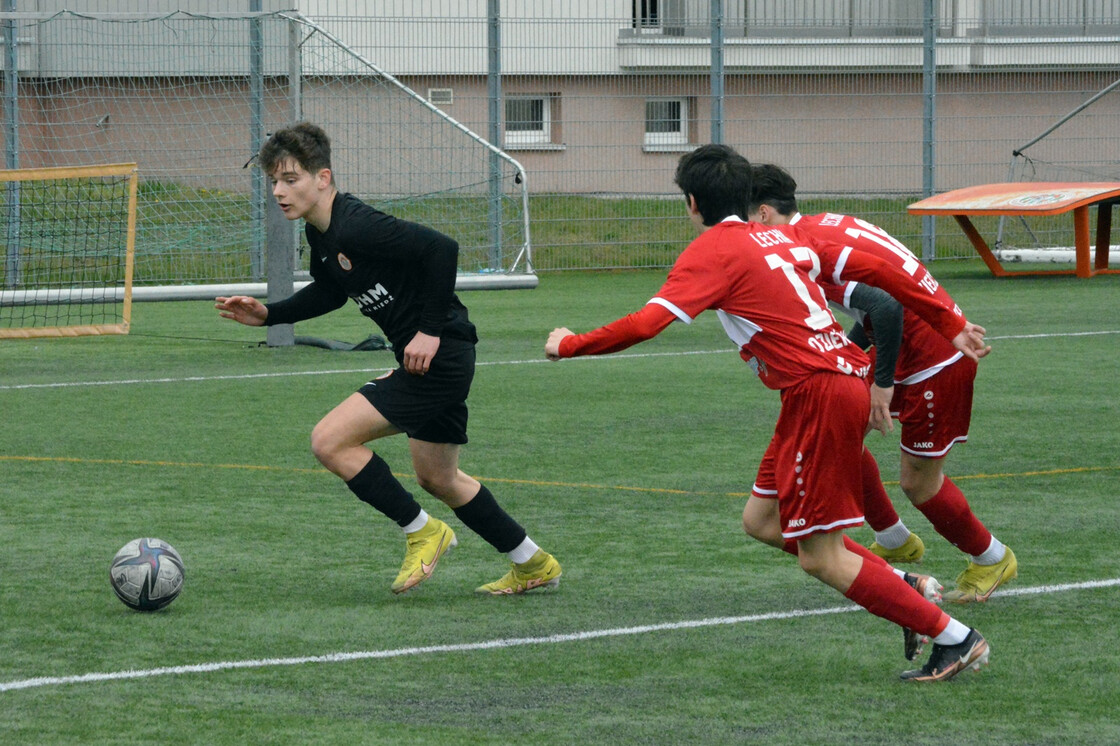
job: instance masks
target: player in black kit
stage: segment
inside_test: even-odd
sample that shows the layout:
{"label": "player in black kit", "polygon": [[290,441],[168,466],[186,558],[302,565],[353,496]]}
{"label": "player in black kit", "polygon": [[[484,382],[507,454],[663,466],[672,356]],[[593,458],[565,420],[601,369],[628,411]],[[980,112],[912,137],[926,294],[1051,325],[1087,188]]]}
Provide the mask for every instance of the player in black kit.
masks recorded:
{"label": "player in black kit", "polygon": [[252,326],[294,323],[333,311],[353,298],[362,313],[377,324],[389,340],[400,367],[360,388],[326,415],[312,430],[311,448],[320,463],[345,481],[356,496],[397,522],[407,537],[407,553],[391,591],[403,594],[429,577],[444,553],[458,543],[452,528],[427,513],[391,472],[388,464],[365,444],[401,432],[407,434],[418,485],[451,508],[460,521],[509,558],[513,566],[504,577],[475,589],[482,594],[505,595],[558,585],[562,569],[554,557],[538,547],[521,526],[498,505],[490,490],[458,468],[460,446],[467,442],[467,397],[474,374],[477,333],[455,291],[458,243],[435,230],[382,213],[352,195],[338,192],[333,178],[329,138],[319,126],[303,122],[273,133],[258,155],[259,165],[272,181],[274,197],[288,220],[304,219],[306,236],[311,249],[311,283],[285,300],[266,304],[247,296],[218,297],[215,304],[221,316]]}

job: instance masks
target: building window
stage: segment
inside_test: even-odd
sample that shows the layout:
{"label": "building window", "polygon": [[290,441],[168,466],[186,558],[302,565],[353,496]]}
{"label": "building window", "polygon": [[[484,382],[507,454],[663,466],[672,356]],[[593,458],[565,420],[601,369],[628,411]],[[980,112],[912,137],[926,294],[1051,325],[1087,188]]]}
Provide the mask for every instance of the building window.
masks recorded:
{"label": "building window", "polygon": [[449,88],[428,88],[428,101],[435,106],[451,106],[454,102],[453,89]]}
{"label": "building window", "polygon": [[659,0],[632,0],[633,27],[636,29],[660,29],[660,15]]}
{"label": "building window", "polygon": [[647,99],[645,111],[645,129],[644,144],[647,149],[669,148],[687,145],[689,141],[688,126],[688,99]]}
{"label": "building window", "polygon": [[505,98],[505,145],[539,145],[552,143],[552,125],[553,107],[552,96],[510,96]]}

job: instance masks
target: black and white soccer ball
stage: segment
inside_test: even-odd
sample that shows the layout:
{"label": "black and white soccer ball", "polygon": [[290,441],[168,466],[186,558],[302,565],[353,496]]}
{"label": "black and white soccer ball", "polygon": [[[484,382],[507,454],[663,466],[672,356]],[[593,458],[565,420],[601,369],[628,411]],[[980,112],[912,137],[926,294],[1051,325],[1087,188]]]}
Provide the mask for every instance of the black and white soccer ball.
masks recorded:
{"label": "black and white soccer ball", "polygon": [[149,611],[159,609],[171,603],[181,592],[184,580],[184,565],[180,555],[169,543],[155,538],[140,538],[129,542],[119,550],[113,559],[109,570],[110,582],[118,598],[126,605],[136,610]]}

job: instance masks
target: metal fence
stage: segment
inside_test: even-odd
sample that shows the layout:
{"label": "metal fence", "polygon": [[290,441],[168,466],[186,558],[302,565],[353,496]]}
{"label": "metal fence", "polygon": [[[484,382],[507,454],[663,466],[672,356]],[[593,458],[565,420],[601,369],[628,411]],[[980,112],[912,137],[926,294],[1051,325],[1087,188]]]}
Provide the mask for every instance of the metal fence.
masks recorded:
{"label": "metal fence", "polygon": [[[509,275],[530,273],[526,178],[522,166],[315,23],[293,13],[82,13],[66,10],[53,13],[0,13],[7,49],[16,51],[4,86],[5,152],[9,169],[138,162],[142,180],[138,202],[135,285],[254,282],[265,278],[269,269],[265,248],[285,244],[294,255],[303,235],[284,222],[269,236],[267,214],[273,202],[267,179],[251,161],[271,130],[302,118],[320,123],[332,137],[334,174],[340,189],[355,193],[386,210],[452,234],[460,243],[460,269],[490,284],[505,285]],[[19,220],[19,191],[13,188],[0,195],[7,247],[5,267],[19,266],[24,226]],[[5,271],[0,286],[14,288],[20,273]],[[306,252],[293,263],[306,271]]]}
{"label": "metal fence", "polygon": [[[905,205],[935,191],[1044,173],[1050,178],[1111,181],[1120,178],[1120,148],[1115,132],[1120,94],[1105,95],[1028,149],[1032,168],[1012,170],[1012,153],[1120,78],[1120,2],[1113,0],[767,0],[321,0],[298,3],[301,15],[351,53],[385,71],[463,127],[490,140],[526,170],[534,270],[668,266],[691,235],[671,174],[681,153],[712,139],[731,144],[752,160],[780,163],[796,177],[805,211],[844,210],[878,223],[929,257],[969,256],[972,250],[956,230],[906,215]],[[218,74],[201,69],[179,77],[164,67],[143,68],[163,53],[122,41],[87,38],[55,53],[60,59],[88,45],[111,46],[110,56],[130,59],[129,73],[108,75],[92,68],[53,72],[43,67],[44,45],[25,16],[0,15],[13,29],[20,90],[43,90],[33,110],[50,113],[36,127],[21,123],[20,158],[56,163],[89,157],[89,147],[116,134],[119,156],[140,162],[142,176],[169,189],[199,188],[206,162],[220,162],[219,185],[245,181],[239,169],[254,145],[247,135],[230,135],[223,107],[198,111],[192,102],[221,100],[229,89],[261,96],[270,122],[289,119],[286,31],[266,32],[263,39],[280,38],[258,94],[252,94],[248,68]],[[382,113],[364,100],[368,67],[333,71],[326,79],[305,66],[299,81],[308,104],[299,113],[334,130],[338,144],[355,148],[339,170],[357,178],[358,163],[379,163],[365,189],[377,196],[375,187],[425,161],[425,135],[408,127],[383,130]],[[249,59],[250,34],[196,34],[188,59],[207,59],[224,50],[238,60]],[[66,8],[153,15],[168,2],[66,2]],[[440,226],[451,234],[487,232],[485,215],[464,211]],[[104,122],[98,105],[109,83],[131,96]],[[145,148],[157,142],[181,161],[153,174]],[[204,216],[184,241],[209,241],[230,232]],[[68,109],[46,102],[78,84],[92,88]],[[196,0],[173,5],[204,15],[231,4]],[[52,0],[38,0],[39,14],[55,11]],[[155,94],[171,89],[178,93],[173,103]]]}

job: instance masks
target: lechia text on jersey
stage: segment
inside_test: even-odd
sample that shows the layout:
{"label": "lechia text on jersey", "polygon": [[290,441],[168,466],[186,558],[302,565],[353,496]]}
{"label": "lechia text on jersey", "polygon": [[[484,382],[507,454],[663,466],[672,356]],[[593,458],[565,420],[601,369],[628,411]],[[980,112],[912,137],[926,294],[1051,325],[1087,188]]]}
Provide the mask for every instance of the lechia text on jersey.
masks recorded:
{"label": "lechia text on jersey", "polygon": [[766,247],[784,244],[794,244],[795,242],[788,236],[778,230],[771,230],[769,231],[759,231],[750,233],[751,238],[761,246]]}

